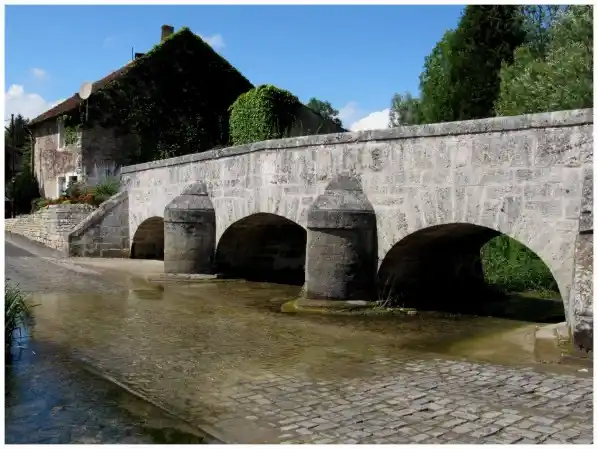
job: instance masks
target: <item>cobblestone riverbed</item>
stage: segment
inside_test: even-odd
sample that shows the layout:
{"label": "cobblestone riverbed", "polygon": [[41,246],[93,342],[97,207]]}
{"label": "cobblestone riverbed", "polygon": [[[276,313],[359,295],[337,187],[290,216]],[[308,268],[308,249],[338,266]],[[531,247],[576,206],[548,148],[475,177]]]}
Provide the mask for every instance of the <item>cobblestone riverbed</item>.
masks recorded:
{"label": "cobblestone riverbed", "polygon": [[[523,357],[496,361],[450,353],[451,341],[462,348],[464,339],[492,339],[495,334],[525,324],[472,317],[426,318],[298,316],[279,313],[281,303],[297,292],[281,286],[227,282],[156,287],[121,273],[111,273],[83,261],[69,260],[9,238],[6,247],[6,274],[37,301],[34,340],[50,342],[75,358],[85,362],[222,441],[236,443],[592,443],[592,369],[581,371],[576,367],[537,365]],[[496,345],[508,345],[508,341],[495,338]]]}

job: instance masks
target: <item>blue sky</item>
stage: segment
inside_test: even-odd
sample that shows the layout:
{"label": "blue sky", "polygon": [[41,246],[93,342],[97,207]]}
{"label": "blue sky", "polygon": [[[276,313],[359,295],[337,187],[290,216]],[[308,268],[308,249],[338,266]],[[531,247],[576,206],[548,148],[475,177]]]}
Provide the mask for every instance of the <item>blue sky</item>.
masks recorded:
{"label": "blue sky", "polygon": [[171,24],[177,30],[185,26],[203,37],[255,85],[269,83],[289,90],[305,102],[312,96],[329,101],[339,110],[346,126],[356,124],[355,128],[380,127],[393,94],[408,90],[417,93],[419,75],[425,59],[446,29],[456,27],[462,7],[454,5],[436,6],[388,5],[384,6],[226,6],[187,5],[183,6],[6,6],[6,66],[6,83],[5,114],[18,113],[34,116],[76,92],[83,81],[95,81],[130,61],[132,47],[138,52],[145,52],[159,41],[161,24]]}

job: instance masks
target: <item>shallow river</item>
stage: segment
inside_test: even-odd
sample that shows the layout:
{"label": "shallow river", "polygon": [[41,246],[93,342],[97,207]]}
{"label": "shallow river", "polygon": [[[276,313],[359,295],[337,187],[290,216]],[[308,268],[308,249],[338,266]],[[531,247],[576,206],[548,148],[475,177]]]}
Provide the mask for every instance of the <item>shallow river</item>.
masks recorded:
{"label": "shallow river", "polygon": [[[24,285],[38,305],[35,309],[36,323],[32,335],[41,352],[55,355],[46,357],[38,374],[23,361],[7,379],[7,432],[14,442],[84,442],[87,437],[96,442],[151,442],[166,438],[163,433],[156,434],[144,413],[131,413],[123,403],[131,404],[134,400],[114,401],[108,385],[63,368],[69,365],[56,354],[67,354],[92,365],[105,373],[117,373],[121,382],[160,404],[167,403],[208,424],[213,417],[228,413],[227,404],[217,398],[231,396],[239,384],[274,373],[278,376],[305,376],[323,381],[357,380],[374,374],[374,361],[382,359],[401,360],[412,358],[459,358],[518,366],[536,366],[533,360],[533,323],[504,319],[424,313],[411,316],[337,316],[314,314],[293,315],[279,312],[283,303],[297,297],[300,290],[296,287],[235,281],[163,286],[147,283],[135,272],[138,261],[86,261],[80,263],[103,274],[101,280],[89,273],[67,270],[56,277],[50,274],[36,287]],[[33,441],[26,439],[27,433],[47,417],[69,408],[76,410],[89,409],[95,412],[72,414],[89,417],[93,431],[89,434],[57,434],[50,431]],[[20,284],[31,282],[26,274],[30,256],[22,255],[9,271]],[[52,388],[55,377],[74,388],[63,388],[50,398],[42,398],[31,392]],[[190,436],[177,430],[170,438],[183,443]],[[19,388],[18,383],[27,381],[38,386],[28,391]],[[36,417],[25,418],[32,403],[39,408]],[[548,367],[548,370],[575,371],[567,367]],[[37,270],[48,262],[37,259]],[[80,428],[78,421],[70,425]],[[116,431],[101,430],[114,427]]]}

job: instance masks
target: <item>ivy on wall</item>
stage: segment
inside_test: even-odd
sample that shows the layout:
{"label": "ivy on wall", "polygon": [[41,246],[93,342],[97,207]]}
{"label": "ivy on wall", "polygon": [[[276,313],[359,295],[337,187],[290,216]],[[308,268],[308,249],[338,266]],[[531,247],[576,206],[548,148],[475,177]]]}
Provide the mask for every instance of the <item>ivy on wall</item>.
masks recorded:
{"label": "ivy on wall", "polygon": [[230,107],[230,116],[229,127],[231,144],[238,145],[272,139],[278,139],[286,136],[295,122],[298,111],[301,105],[297,97],[285,90],[280,89],[272,85],[262,85],[240,95]]}
{"label": "ivy on wall", "polygon": [[206,43],[186,27],[170,36],[143,56],[137,59],[124,68],[124,72],[90,97],[84,127],[90,127],[96,124],[108,128],[112,128],[132,137],[133,142],[128,150],[119,155],[118,164],[134,164],[208,150],[216,146],[227,145],[229,140],[228,120],[230,106],[239,95],[250,90],[253,86],[245,77],[220,56]]}
{"label": "ivy on wall", "polygon": [[62,123],[65,136],[65,145],[68,146],[76,144],[79,142],[80,134],[82,127],[82,123],[76,121],[69,115],[62,115],[59,119]]}

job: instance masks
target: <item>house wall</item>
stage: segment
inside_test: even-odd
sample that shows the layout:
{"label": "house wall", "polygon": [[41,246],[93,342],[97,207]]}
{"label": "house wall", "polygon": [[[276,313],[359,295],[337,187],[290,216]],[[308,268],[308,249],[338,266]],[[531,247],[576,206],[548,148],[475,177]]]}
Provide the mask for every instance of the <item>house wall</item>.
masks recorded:
{"label": "house wall", "polygon": [[85,179],[90,186],[96,184],[107,177],[117,175],[118,169],[117,157],[127,145],[128,138],[117,136],[113,130],[99,127],[83,130],[78,143],[66,146],[63,150],[58,148],[59,137],[57,120],[52,120],[41,124],[34,128],[33,133],[35,142],[34,151],[34,168],[43,196],[52,198],[59,197],[58,179],[64,175],[68,183],[69,176],[77,176],[78,180]]}

